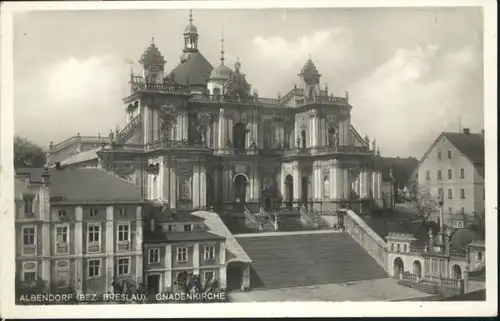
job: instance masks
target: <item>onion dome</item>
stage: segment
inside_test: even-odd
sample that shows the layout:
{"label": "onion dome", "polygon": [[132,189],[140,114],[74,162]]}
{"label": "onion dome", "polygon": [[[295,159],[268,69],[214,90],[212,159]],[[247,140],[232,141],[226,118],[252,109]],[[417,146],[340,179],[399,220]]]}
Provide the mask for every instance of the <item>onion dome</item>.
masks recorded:
{"label": "onion dome", "polygon": [[225,61],[224,54],[224,45],[223,47],[224,42],[224,38],[222,36],[221,41],[221,56],[220,61],[221,59],[221,64],[217,67],[213,69],[210,75],[210,80],[221,80],[225,81],[229,80],[230,77],[233,72],[231,69],[224,64],[224,59]]}

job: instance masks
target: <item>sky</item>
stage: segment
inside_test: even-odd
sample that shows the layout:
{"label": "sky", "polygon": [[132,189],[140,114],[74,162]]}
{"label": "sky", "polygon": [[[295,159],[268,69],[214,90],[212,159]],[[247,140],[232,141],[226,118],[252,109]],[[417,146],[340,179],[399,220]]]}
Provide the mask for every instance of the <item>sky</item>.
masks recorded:
{"label": "sky", "polygon": [[[274,98],[289,91],[300,80],[297,75],[310,55],[321,74],[322,87],[327,85],[330,92],[342,97],[349,91],[352,122],[360,134],[376,140],[383,156],[421,157],[442,131],[459,131],[460,126],[479,133],[484,127],[483,78],[483,21],[481,8],[355,8],[211,10],[193,10],[194,24],[198,27],[200,52],[215,66],[219,64],[221,31],[224,35],[225,63],[231,66],[239,59],[247,79],[262,97]],[[126,111],[122,99],[129,94],[128,80],[131,66],[125,62],[130,59],[136,62],[132,67],[137,74],[141,71],[138,59],[151,42],[152,37],[167,61],[165,70],[171,70],[178,64],[183,45],[182,31],[188,23],[189,12],[185,10],[143,10],[97,11],[48,11],[17,14],[14,18],[14,103],[15,133],[25,136],[44,147],[73,135],[107,135],[112,128],[124,126]]]}

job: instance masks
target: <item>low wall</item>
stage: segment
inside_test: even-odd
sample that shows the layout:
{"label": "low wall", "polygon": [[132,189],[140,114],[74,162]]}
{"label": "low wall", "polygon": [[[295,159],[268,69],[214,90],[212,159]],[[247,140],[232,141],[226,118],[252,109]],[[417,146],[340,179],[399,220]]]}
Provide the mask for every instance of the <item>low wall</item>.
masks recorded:
{"label": "low wall", "polygon": [[351,210],[342,210],[343,215],[343,221],[346,231],[369,253],[386,272],[388,272],[387,253],[386,244],[388,244],[365,223],[356,213]]}

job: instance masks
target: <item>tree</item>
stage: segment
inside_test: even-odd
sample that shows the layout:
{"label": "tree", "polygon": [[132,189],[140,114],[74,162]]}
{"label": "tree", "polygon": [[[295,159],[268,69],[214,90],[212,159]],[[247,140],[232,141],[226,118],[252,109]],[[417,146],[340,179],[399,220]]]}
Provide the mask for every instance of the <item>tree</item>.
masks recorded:
{"label": "tree", "polygon": [[45,165],[46,161],[46,155],[43,149],[39,146],[24,137],[18,136],[14,136],[14,168],[25,167],[40,167]]}
{"label": "tree", "polygon": [[441,205],[443,195],[441,188],[438,196],[434,196],[427,190],[419,190],[417,186],[413,185],[410,193],[409,200],[410,204],[414,206],[414,212],[405,214],[400,224],[410,223],[425,227],[426,229],[433,228],[433,230],[437,228],[437,224],[433,219],[433,215],[437,213]]}

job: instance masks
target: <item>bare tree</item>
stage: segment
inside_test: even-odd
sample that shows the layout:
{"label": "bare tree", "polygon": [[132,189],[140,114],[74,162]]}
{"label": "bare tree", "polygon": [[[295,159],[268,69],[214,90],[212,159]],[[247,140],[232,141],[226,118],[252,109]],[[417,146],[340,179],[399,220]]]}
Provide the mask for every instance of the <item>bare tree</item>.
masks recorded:
{"label": "bare tree", "polygon": [[412,220],[412,222],[417,223],[419,222],[423,225],[427,227],[434,222],[432,217],[438,212],[441,205],[442,199],[442,188],[437,196],[433,195],[430,191],[426,190],[419,190],[415,184],[411,190],[409,199],[410,203],[415,209],[414,215],[408,215],[408,218]]}

